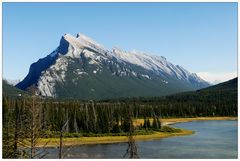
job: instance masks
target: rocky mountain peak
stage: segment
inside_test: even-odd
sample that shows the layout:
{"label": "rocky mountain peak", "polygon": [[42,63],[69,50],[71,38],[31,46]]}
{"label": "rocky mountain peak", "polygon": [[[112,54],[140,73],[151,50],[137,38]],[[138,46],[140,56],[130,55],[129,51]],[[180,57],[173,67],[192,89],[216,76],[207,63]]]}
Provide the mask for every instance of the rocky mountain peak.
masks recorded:
{"label": "rocky mountain peak", "polygon": [[114,93],[114,97],[143,96],[157,96],[170,94],[175,92],[198,89],[210,85],[195,74],[190,72],[179,65],[175,65],[170,62],[164,57],[151,55],[138,51],[134,51],[128,52],[116,47],[115,47],[110,51],[106,49],[101,45],[83,34],[78,33],[76,37],[66,33],[61,39],[59,45],[52,53],[32,64],[29,72],[25,79],[15,86],[25,91],[30,87],[35,87],[38,95],[53,97],[68,97],[92,99],[93,98],[112,98]]}

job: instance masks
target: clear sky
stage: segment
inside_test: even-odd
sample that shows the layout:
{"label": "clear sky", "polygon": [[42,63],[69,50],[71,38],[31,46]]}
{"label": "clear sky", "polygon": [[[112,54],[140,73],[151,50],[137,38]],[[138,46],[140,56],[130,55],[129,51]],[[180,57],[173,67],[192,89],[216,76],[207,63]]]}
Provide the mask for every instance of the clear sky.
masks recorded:
{"label": "clear sky", "polygon": [[204,78],[210,81],[221,81],[229,79],[235,75],[237,71],[237,3],[3,3],[3,78],[12,79],[23,79],[27,74],[32,63],[49,54],[58,46],[61,36],[67,33],[74,35],[80,32],[92,38],[97,42],[110,49],[115,46],[128,51],[134,49],[152,54],[165,56],[171,63],[180,65],[192,72],[197,73]]}

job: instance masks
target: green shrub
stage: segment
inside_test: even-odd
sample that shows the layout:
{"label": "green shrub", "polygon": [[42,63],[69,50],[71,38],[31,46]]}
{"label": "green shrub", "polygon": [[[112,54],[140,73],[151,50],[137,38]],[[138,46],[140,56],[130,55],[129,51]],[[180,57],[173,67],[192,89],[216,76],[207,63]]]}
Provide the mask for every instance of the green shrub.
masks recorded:
{"label": "green shrub", "polygon": [[163,126],[159,131],[163,132],[176,133],[181,132],[181,129],[179,129],[167,126]]}

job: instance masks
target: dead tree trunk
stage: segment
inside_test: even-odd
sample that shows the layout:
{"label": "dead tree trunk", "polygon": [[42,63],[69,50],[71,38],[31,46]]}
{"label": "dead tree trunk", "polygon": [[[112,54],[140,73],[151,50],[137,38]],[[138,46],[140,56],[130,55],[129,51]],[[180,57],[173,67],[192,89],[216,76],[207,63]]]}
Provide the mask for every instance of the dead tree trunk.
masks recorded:
{"label": "dead tree trunk", "polygon": [[94,102],[92,102],[92,109],[93,115],[94,119],[93,117],[94,123],[93,122],[94,125],[94,131],[98,130],[97,129],[97,116],[96,115]]}
{"label": "dead tree trunk", "polygon": [[36,125],[36,120],[37,122],[36,118],[37,116],[35,106],[35,99],[33,98],[31,109],[32,116],[31,120],[32,118],[31,123],[31,131],[30,138],[31,136],[30,140],[31,138],[30,143],[31,143],[30,146],[30,157],[31,159],[34,158],[35,154],[35,143],[36,145],[35,140],[36,133],[35,135]]}
{"label": "dead tree trunk", "polygon": [[63,136],[63,132],[61,130],[60,135],[60,139],[59,152],[59,159],[62,159],[63,155],[62,157],[63,151],[63,138],[62,140]]}
{"label": "dead tree trunk", "polygon": [[76,133],[80,132],[79,131],[79,130],[76,117],[76,108],[74,111],[74,128]]}
{"label": "dead tree trunk", "polygon": [[128,147],[126,152],[124,156],[125,158],[128,154],[129,156],[129,158],[139,158],[137,148],[134,137],[134,131],[133,118],[133,114],[132,109],[133,108],[129,107],[129,111],[127,115],[128,125],[129,123],[128,139]]}
{"label": "dead tree trunk", "polygon": [[59,147],[59,159],[62,159],[63,157],[63,134],[65,130],[66,132],[65,128],[66,129],[67,124],[68,125],[69,118],[62,127],[60,133],[60,135],[59,140],[60,138]]}
{"label": "dead tree trunk", "polygon": [[18,103],[16,100],[15,107],[15,120],[14,135],[14,150],[13,148],[14,152],[14,158],[17,158],[18,148],[18,142],[19,134],[18,136],[19,130],[19,110]]}
{"label": "dead tree trunk", "polygon": [[25,127],[25,138],[26,138],[23,143],[23,146],[28,147],[27,149],[31,150],[28,152],[29,158],[33,159],[38,158],[43,158],[49,153],[44,149],[49,142],[47,142],[42,146],[41,146],[43,150],[37,149],[38,146],[39,148],[39,143],[41,139],[45,137],[45,134],[43,130],[42,129],[42,123],[43,123],[41,119],[42,104],[34,95],[31,100],[29,102],[29,114],[30,115],[26,116],[26,125],[29,125]]}

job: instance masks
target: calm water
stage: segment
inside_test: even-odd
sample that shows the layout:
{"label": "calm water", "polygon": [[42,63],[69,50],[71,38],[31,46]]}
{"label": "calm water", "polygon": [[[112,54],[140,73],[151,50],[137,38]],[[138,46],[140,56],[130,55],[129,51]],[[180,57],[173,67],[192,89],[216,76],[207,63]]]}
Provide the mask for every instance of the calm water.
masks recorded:
{"label": "calm water", "polygon": [[[237,121],[193,121],[195,122],[179,123],[173,125],[174,127],[183,128],[195,131],[195,134],[186,136],[182,136],[160,139],[156,140],[142,141],[137,142],[138,151],[141,158],[201,158],[237,158],[238,145],[237,140]],[[122,158],[126,151],[127,147],[127,143],[116,143],[114,144],[85,145],[80,146],[76,146],[69,149],[68,154],[64,158]],[[49,153],[47,157],[50,158],[57,158],[58,152],[58,148],[48,148]]]}

